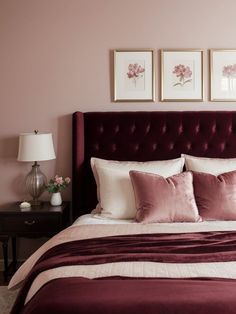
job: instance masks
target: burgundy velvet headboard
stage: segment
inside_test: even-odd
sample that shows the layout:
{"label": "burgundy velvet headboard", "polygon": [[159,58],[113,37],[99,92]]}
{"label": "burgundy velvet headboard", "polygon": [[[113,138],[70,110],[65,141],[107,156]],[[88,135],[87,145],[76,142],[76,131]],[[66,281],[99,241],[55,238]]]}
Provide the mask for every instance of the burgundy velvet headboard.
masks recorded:
{"label": "burgundy velvet headboard", "polygon": [[236,112],[225,112],[204,111],[200,112],[91,112],[87,113],[77,112],[73,113],[73,217],[75,218],[82,214],[90,212],[95,207],[97,202],[96,193],[96,187],[90,167],[90,157],[96,157],[114,160],[126,160],[145,161],[169,159],[179,157],[181,153],[185,153],[197,156],[218,157],[223,158],[232,157],[236,157]]}

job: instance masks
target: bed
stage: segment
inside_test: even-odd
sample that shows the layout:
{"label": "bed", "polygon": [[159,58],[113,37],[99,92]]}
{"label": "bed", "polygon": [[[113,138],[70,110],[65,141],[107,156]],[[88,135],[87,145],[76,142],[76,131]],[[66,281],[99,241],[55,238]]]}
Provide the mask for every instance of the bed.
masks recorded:
{"label": "bed", "polygon": [[158,160],[168,160],[178,158],[182,153],[200,157],[221,158],[236,158],[236,112],[206,112],[97,112],[85,113],[77,112],[73,114],[73,210],[74,224],[51,239],[29,258],[21,267],[12,279],[8,288],[22,287],[11,313],[136,313],[186,314],[190,313],[215,314],[236,313],[236,221],[206,221],[199,223],[162,223],[140,224],[131,219],[101,219],[89,213],[97,206],[97,190],[90,163],[92,157],[110,160],[144,162]]}

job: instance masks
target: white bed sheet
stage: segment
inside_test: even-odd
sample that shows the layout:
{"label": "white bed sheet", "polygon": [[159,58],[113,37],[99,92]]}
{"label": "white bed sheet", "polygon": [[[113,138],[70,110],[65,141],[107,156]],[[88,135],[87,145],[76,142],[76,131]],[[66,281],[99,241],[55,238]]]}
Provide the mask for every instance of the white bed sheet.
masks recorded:
{"label": "white bed sheet", "polygon": [[[174,233],[189,232],[187,233],[196,232],[222,231],[236,231],[236,221],[205,221],[201,222],[196,222],[190,223],[192,222],[174,223],[160,223],[146,224],[150,226],[155,226],[155,230],[160,233]],[[120,224],[129,225],[146,225],[144,224],[138,223],[134,220],[128,220],[114,219],[104,218],[98,215],[91,214],[87,214],[79,217],[75,220],[72,226],[81,225],[98,225],[102,224],[107,225],[122,225]]]}
{"label": "white bed sheet", "polygon": [[132,220],[111,219],[102,217],[98,215],[94,214],[86,214],[79,217],[74,221],[73,225],[81,225],[100,224],[124,224],[135,223],[135,222],[132,218]]}

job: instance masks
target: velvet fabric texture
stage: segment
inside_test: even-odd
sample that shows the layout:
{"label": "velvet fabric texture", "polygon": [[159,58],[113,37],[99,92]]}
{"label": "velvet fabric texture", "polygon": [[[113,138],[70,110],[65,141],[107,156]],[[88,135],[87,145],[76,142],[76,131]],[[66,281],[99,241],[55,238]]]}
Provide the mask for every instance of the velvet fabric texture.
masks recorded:
{"label": "velvet fabric texture", "polygon": [[183,112],[179,111],[175,112],[171,111],[167,112],[159,111],[137,112],[134,111],[130,112],[76,112],[73,116],[73,217],[76,218],[82,214],[89,213],[97,204],[96,185],[90,165],[91,156],[110,160],[131,161],[141,161],[164,160],[178,158],[182,153],[194,156],[217,158],[236,158],[235,144],[236,142],[236,111],[197,111]]}
{"label": "velvet fabric texture", "polygon": [[158,314],[219,314],[235,314],[236,302],[236,281],[227,279],[145,279],[114,278],[92,280],[81,278],[72,278],[57,279],[46,284],[22,310],[21,314],[40,314],[45,313],[76,314],[80,313],[93,314],[102,314],[106,313],[119,314]]}
{"label": "velvet fabric texture", "polygon": [[198,213],[198,209],[195,200],[193,190],[193,178],[191,172],[186,172],[166,178],[158,175],[135,171],[130,171],[130,175],[134,190],[137,212],[136,217],[136,221],[145,223],[166,222],[195,222],[202,221]]}
{"label": "velvet fabric texture", "polygon": [[[236,249],[235,245],[236,237],[236,232],[204,232],[200,233],[133,235],[106,237],[68,242],[55,246],[42,255],[27,277],[10,314],[29,313],[93,313],[84,309],[90,309],[90,302],[83,304],[82,297],[86,294],[78,295],[79,290],[85,288],[80,278],[75,278],[75,285],[72,292],[70,289],[70,280],[65,280],[69,285],[52,284],[55,280],[47,284],[48,288],[46,291],[42,288],[26,306],[24,311],[24,301],[28,291],[33,281],[39,273],[52,268],[69,265],[84,265],[109,263],[123,261],[143,261],[177,263],[212,262],[224,262],[236,260]],[[93,311],[100,305],[109,307],[109,313],[116,313],[116,298],[110,299],[110,293],[105,304],[101,302],[102,298],[105,294],[102,283],[98,280],[89,280],[90,284],[89,300],[95,300]],[[143,292],[143,301],[148,305],[153,306],[157,309],[162,305],[164,300],[162,295],[161,299],[156,299],[158,292],[152,295],[152,299],[149,299],[149,293],[146,288],[148,284],[152,285],[152,283],[155,279],[140,279],[135,282]],[[164,290],[168,291],[166,300],[174,298],[173,302],[168,311],[160,313],[177,313],[174,309],[180,305],[180,300],[175,296],[179,286],[176,282],[184,282],[184,280],[167,280],[167,286]],[[118,297],[121,308],[119,313],[123,313],[123,309],[128,312],[129,307],[137,310],[129,313],[144,313],[138,311],[133,300],[134,294],[136,294],[136,285],[134,285],[127,295],[128,297],[126,302],[122,293]],[[234,305],[236,305],[236,281],[230,289],[225,295],[224,290],[225,284],[219,284],[220,305],[225,304],[228,299],[228,293],[234,295]],[[195,290],[190,289],[188,296],[181,300],[181,309],[189,303],[189,296],[193,301],[192,308],[198,298],[194,298]],[[213,286],[214,294],[211,292],[205,294],[205,307],[209,301],[212,307],[212,295],[215,295],[214,283]],[[130,281],[127,277],[122,283],[118,283],[119,288],[118,291],[122,291]],[[207,292],[208,284],[200,283],[198,290],[200,293],[202,289]],[[109,282],[110,278],[106,278],[108,286],[115,293],[113,282]],[[43,312],[38,311],[44,304],[48,306]],[[173,296],[169,294],[172,288],[176,291]],[[47,292],[47,296],[45,299],[45,293],[40,293],[41,290]],[[192,283],[196,287],[190,280],[187,287],[191,287]],[[232,312],[227,312],[218,311],[219,314]],[[142,286],[142,280],[147,284]],[[43,298],[37,298],[40,294]],[[105,313],[101,311],[99,311],[95,313]],[[208,314],[212,312],[200,312]],[[190,314],[187,311],[182,313]],[[52,297],[51,292],[54,293]]]}
{"label": "velvet fabric texture", "polygon": [[194,192],[197,205],[201,216],[203,220],[236,220],[236,171],[230,171],[232,172],[227,172],[220,175],[216,176],[209,174],[197,172],[193,172]]}

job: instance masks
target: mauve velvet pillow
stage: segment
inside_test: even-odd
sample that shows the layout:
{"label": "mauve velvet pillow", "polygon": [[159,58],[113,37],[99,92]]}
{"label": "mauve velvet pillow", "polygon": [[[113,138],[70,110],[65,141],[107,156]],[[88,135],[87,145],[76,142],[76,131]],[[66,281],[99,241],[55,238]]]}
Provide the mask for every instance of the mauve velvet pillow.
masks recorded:
{"label": "mauve velvet pillow", "polygon": [[166,222],[195,222],[202,221],[198,213],[198,209],[195,200],[193,190],[193,180],[192,173],[187,171],[167,178],[154,174],[136,171],[130,171],[130,175],[133,186],[135,196],[137,212],[136,217],[136,221],[145,223]]}
{"label": "mauve velvet pillow", "polygon": [[193,178],[194,192],[197,205],[201,216],[203,220],[236,220],[236,171],[231,171],[215,176],[210,174],[198,172],[193,172]]}

